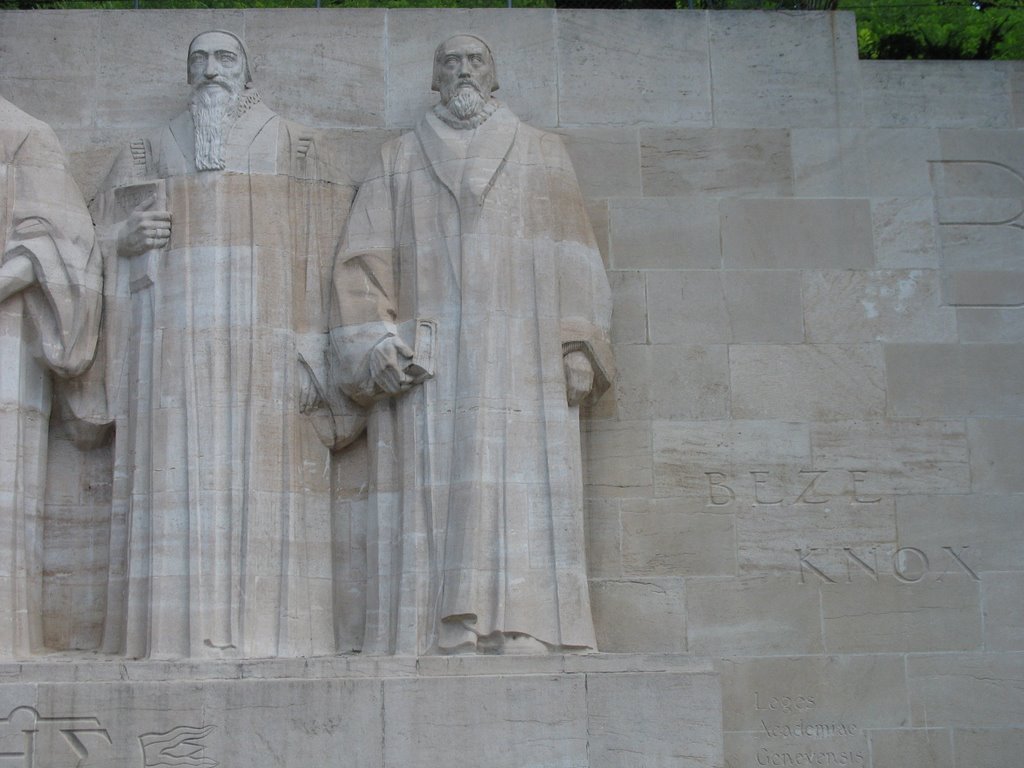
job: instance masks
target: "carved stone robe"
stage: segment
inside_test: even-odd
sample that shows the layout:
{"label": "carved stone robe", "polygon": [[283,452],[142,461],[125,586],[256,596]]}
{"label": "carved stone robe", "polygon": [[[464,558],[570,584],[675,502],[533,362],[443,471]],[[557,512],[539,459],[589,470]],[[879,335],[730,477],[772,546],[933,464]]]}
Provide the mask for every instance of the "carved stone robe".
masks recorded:
{"label": "carved stone robe", "polygon": [[47,434],[51,404],[51,377],[66,378],[79,374],[91,363],[96,346],[101,307],[101,258],[95,246],[92,222],[77,186],[65,168],[63,152],[51,129],[0,97],[0,261],[6,264],[17,257],[31,260],[37,282],[0,303],[0,657],[28,655],[42,647],[42,519],[47,453]]}
{"label": "carved stone robe", "polygon": [[[477,130],[455,130],[429,112],[413,131],[387,144],[356,198],[333,274],[338,313],[331,337],[343,390],[369,405],[368,441],[371,454],[366,652],[414,654],[471,650],[498,636],[521,632],[558,649],[595,647],[584,552],[583,499],[578,408],[567,404],[562,352],[576,348],[588,354],[596,374],[594,398],[608,387],[612,366],[608,334],[611,310],[610,290],[572,167],[559,137],[523,124],[502,105]],[[396,398],[375,396],[366,358],[370,349],[406,320],[436,321],[435,376]]]}
{"label": "carved stone robe", "polygon": [[[107,614],[103,647],[108,652],[151,658],[308,656],[335,653],[332,583],[329,452],[300,408],[301,391],[308,383],[300,357],[315,371],[324,365],[331,256],[353,192],[350,184],[334,183],[306,129],[285,121],[250,95],[251,106],[239,117],[229,135],[225,171],[195,171],[192,114],[184,112],[150,140],[134,142],[116,162],[98,207],[108,230],[105,259],[112,274],[106,383],[108,401],[116,423],[114,498]],[[163,178],[172,222],[171,244],[146,265],[116,256],[113,238],[125,208],[117,202],[118,187]]]}

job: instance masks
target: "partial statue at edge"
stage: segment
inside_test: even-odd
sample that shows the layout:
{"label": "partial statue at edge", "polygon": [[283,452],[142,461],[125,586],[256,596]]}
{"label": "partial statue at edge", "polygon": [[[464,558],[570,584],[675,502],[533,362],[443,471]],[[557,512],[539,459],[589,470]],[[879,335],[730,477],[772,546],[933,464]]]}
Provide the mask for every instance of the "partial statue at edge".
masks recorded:
{"label": "partial statue at edge", "polygon": [[436,48],[432,85],[442,98],[414,130],[385,145],[357,196],[334,268],[335,307],[331,333],[335,375],[345,393],[369,409],[370,485],[366,653],[539,653],[596,649],[585,562],[579,404],[597,399],[609,386],[613,371],[609,334],[611,293],[573,169],[559,137],[526,125],[491,94],[499,85],[490,47],[477,36],[455,35]]}
{"label": "partial statue at edge", "polygon": [[188,48],[189,107],[153,136],[132,142],[114,164],[98,202],[99,237],[105,252],[108,311],[105,332],[107,401],[116,427],[110,579],[103,650],[136,658],[307,656],[335,653],[331,543],[329,450],[347,438],[323,434],[306,414],[317,402],[316,385],[323,376],[332,253],[352,196],[352,186],[337,181],[308,129],[282,119],[265,104],[252,81],[249,57],[241,40],[229,31],[198,34]]}

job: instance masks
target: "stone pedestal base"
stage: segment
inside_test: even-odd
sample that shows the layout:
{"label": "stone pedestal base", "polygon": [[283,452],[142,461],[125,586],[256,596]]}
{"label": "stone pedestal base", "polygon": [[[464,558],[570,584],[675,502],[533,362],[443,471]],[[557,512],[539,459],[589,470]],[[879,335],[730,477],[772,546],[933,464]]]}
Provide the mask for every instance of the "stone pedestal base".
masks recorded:
{"label": "stone pedestal base", "polygon": [[15,768],[153,768],[166,766],[204,768],[480,768],[719,768],[723,765],[720,685],[710,666],[684,657],[594,654],[582,656],[382,658],[347,657],[233,662],[130,662],[48,658],[44,660],[0,665],[0,766]]}

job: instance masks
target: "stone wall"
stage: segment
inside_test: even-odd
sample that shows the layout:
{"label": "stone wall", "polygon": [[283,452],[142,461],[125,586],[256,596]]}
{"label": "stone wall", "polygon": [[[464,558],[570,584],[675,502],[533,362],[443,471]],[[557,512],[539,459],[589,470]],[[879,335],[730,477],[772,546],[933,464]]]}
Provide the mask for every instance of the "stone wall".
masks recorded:
{"label": "stone wall", "polygon": [[[976,768],[1015,765],[1024,743],[1024,131],[1024,62],[858,62],[852,15],[701,12],[284,10],[165,12],[6,12],[0,15],[0,93],[56,128],[87,198],[94,193],[119,145],[164,123],[186,98],[184,49],[195,32],[220,27],[244,34],[265,100],[284,116],[319,127],[337,152],[337,163],[358,181],[379,143],[410,127],[431,100],[429,64],[435,43],[454,30],[481,33],[496,51],[501,97],[525,120],[565,135],[606,260],[615,296],[614,337],[619,370],[614,393],[592,411],[586,429],[592,592],[601,650],[687,654],[714,659],[722,676],[727,766],[833,765],[872,768]],[[87,644],[103,606],[96,585],[103,579],[103,456],[87,456],[85,483],[51,478],[50,633],[70,644]],[[75,572],[62,555],[73,541],[89,541],[89,568]]]}

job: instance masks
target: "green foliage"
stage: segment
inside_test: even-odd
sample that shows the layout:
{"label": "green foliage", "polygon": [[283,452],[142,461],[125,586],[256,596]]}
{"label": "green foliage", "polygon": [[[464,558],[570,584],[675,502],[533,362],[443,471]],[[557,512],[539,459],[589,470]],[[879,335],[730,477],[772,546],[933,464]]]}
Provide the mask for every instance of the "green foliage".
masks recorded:
{"label": "green foliage", "polygon": [[1024,59],[1024,0],[978,0],[972,3],[967,0],[915,0],[903,3],[892,0],[840,0],[839,9],[855,11],[857,19],[859,52],[862,59]]}

